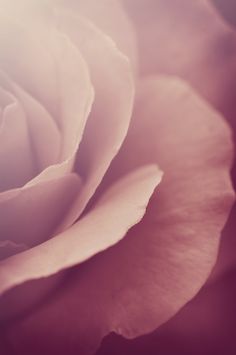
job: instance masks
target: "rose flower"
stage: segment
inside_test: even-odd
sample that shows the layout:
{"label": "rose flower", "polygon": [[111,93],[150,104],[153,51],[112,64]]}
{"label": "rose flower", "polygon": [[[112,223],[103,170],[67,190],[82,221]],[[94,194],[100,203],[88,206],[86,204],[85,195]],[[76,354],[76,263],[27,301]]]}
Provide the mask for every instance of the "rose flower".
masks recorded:
{"label": "rose flower", "polygon": [[[147,2],[105,0],[99,1],[54,0],[36,1],[24,0],[18,5],[12,1],[0,0],[0,228],[0,346],[2,355],[55,354],[81,355],[94,353],[104,337],[111,332],[132,338],[151,332],[170,319],[197,294],[208,278],[216,261],[222,230],[227,220],[234,198],[230,175],[233,154],[232,132],[224,117],[225,109],[223,94],[229,82],[223,79],[229,68],[218,69],[218,56],[210,56],[211,44],[218,34],[227,32],[228,28],[221,20],[213,6],[205,2],[151,0],[148,14],[153,7],[152,37],[144,33],[150,27],[142,25]],[[214,20],[209,36],[205,36],[205,25]],[[185,25],[180,18],[183,10],[190,15]],[[193,38],[186,33],[186,28],[191,31]]]}

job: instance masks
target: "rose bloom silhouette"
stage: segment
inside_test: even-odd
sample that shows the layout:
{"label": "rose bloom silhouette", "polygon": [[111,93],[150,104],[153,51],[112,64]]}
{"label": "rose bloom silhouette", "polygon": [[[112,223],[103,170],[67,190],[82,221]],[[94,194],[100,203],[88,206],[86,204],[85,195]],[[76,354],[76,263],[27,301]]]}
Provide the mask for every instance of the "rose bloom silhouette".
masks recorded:
{"label": "rose bloom silhouette", "polygon": [[[207,354],[232,350],[231,340],[235,323],[231,297],[234,262],[233,215],[234,192],[230,175],[233,164],[234,77],[236,44],[234,29],[220,6],[209,1],[171,0],[100,0],[54,0],[36,1],[24,0],[16,4],[12,1],[0,0],[0,261],[0,349],[2,355],[53,354],[85,355],[95,353],[106,335],[98,354],[166,353]],[[126,341],[154,331],[152,336]]]}

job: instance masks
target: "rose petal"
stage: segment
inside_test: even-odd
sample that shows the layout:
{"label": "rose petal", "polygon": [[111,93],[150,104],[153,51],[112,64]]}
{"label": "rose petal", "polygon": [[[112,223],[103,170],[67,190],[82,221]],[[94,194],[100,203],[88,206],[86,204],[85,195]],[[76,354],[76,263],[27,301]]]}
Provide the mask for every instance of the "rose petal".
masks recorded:
{"label": "rose petal", "polygon": [[212,5],[211,1],[203,0],[194,1],[184,0],[149,0],[145,1],[141,0],[123,0],[131,17],[136,25],[137,36],[139,40],[139,52],[141,63],[142,73],[164,73],[177,75],[187,80],[209,100],[218,108],[234,121],[235,94],[236,54],[236,34],[220,17]]}
{"label": "rose petal", "polygon": [[[90,111],[94,96],[94,92],[90,80],[88,69],[84,61],[79,52],[66,36],[65,36],[57,32],[53,33],[51,47],[56,53],[59,84],[61,88],[58,100],[58,105],[60,108],[60,116],[61,118],[60,125],[62,132],[62,144],[60,158],[61,164],[51,166],[45,170],[30,183],[30,185],[42,180],[55,178],[71,171],[73,167],[76,153],[80,144],[87,119]],[[63,62],[61,62],[61,57],[63,57]]]}
{"label": "rose petal", "polygon": [[104,342],[101,348],[95,355],[116,354],[129,355],[133,354],[138,355],[149,354],[153,355],[157,354],[166,355],[178,354],[185,355],[211,355],[209,354],[220,355],[225,354],[230,355],[234,355],[236,351],[235,332],[236,321],[235,320],[235,314],[236,310],[235,305],[236,288],[235,283],[235,268],[231,272],[225,275],[212,285],[203,287],[199,294],[190,302],[173,318],[153,333],[133,340],[127,340],[112,334]]}
{"label": "rose petal", "polygon": [[[81,16],[82,15],[86,17],[91,20],[94,24],[100,28],[114,40],[121,52],[125,53],[131,61],[134,70],[137,66],[137,57],[136,38],[134,30],[132,24],[125,11],[123,7],[121,2],[116,0],[101,0],[97,3],[92,0],[83,0],[78,2],[74,0],[61,0],[60,3],[67,9],[73,9],[73,13],[74,12]],[[55,8],[58,4],[58,1],[55,1]]]}
{"label": "rose petal", "polygon": [[156,167],[148,166],[137,171],[122,179],[108,190],[92,211],[66,231],[42,244],[32,249],[0,262],[0,294],[12,287],[29,280],[52,275],[61,270],[75,265],[84,261],[100,251],[105,249],[114,244],[126,234],[127,230],[140,220],[145,212],[145,209],[151,194],[156,186],[160,181],[162,173]]}
{"label": "rose petal", "polygon": [[0,185],[0,192],[9,189],[21,186],[36,175],[37,171],[35,164],[34,154],[32,154],[31,143],[27,125],[27,122],[24,111],[18,101],[12,96],[12,103],[5,107],[2,114],[2,123],[0,133],[0,164],[1,168]]}
{"label": "rose petal", "polygon": [[112,330],[129,337],[137,336],[153,329],[169,318],[197,292],[208,275],[215,261],[220,232],[226,219],[233,197],[229,174],[229,164],[232,148],[228,128],[219,115],[215,112],[184,84],[176,79],[164,79],[148,82],[142,87],[130,131],[124,146],[111,166],[111,172],[121,169],[121,173],[150,160],[160,161],[167,174],[159,187],[161,195],[155,194],[150,203],[144,219],[128,232],[127,237],[115,246],[100,254],[76,269],[59,293],[23,321],[15,324],[8,332],[8,338],[17,354],[34,349],[34,354],[64,354],[78,354],[92,353],[102,337]]}
{"label": "rose petal", "polygon": [[131,69],[127,60],[117,49],[109,37],[100,31],[91,23],[84,19],[74,15],[70,12],[62,11],[57,10],[57,13],[59,25],[70,37],[80,50],[90,68],[91,78],[95,88],[96,95],[95,100],[84,134],[77,158],[76,170],[84,180],[84,184],[83,189],[68,214],[67,218],[63,220],[60,230],[64,229],[78,218],[99,184],[112,160],[117,153],[125,137],[130,122],[134,93],[134,86],[131,73]]}
{"label": "rose petal", "polygon": [[5,109],[7,107],[5,106],[11,105],[14,101],[14,97],[10,93],[5,90],[0,86],[0,103],[1,111]]}
{"label": "rose petal", "polygon": [[[170,317],[199,290],[209,274],[215,261],[219,240],[219,236],[233,201],[233,191],[231,186],[229,173],[232,156],[232,146],[229,131],[223,119],[179,80],[163,78],[156,82],[151,80],[142,87],[128,138],[110,169],[111,174],[107,179],[111,179],[119,172],[123,173],[135,166],[157,159],[166,174],[160,188],[160,194],[157,201],[153,198],[144,220],[128,234],[128,238],[113,250],[107,253],[107,257],[102,256],[99,264],[95,264],[97,281],[102,277],[109,284],[114,280],[112,291],[117,287],[123,291],[117,298],[117,308],[111,321],[111,329],[128,337],[133,337],[152,330]],[[122,263],[125,273],[114,273],[114,269],[110,267],[106,277],[105,265],[114,264],[114,268]],[[104,294],[103,303],[108,305],[107,314],[114,312],[114,303]],[[133,299],[132,308],[129,303],[131,297]],[[120,308],[125,311],[117,312]]]}
{"label": "rose petal", "polygon": [[2,87],[3,87],[14,95],[21,104],[23,108],[26,115],[27,124],[30,135],[30,140],[34,153],[35,158],[37,166],[39,171],[43,170],[50,165],[55,163],[59,160],[60,146],[60,133],[52,117],[40,103],[33,98],[26,92],[7,77],[5,73],[0,73],[0,80]]}
{"label": "rose petal", "polygon": [[61,220],[81,188],[81,182],[78,176],[74,174],[68,174],[67,176],[38,184],[31,187],[27,186],[0,194],[0,221],[1,239],[13,241],[18,244],[21,243],[32,246],[44,241],[50,237],[58,224]]}
{"label": "rose petal", "polygon": [[222,235],[221,242],[216,265],[214,268],[210,278],[208,282],[210,283],[217,280],[231,270],[235,269],[236,265],[236,254],[235,256],[236,244],[235,234],[236,226],[236,205],[235,203],[229,218],[225,227]]}
{"label": "rose petal", "polygon": [[[58,100],[58,105],[60,112],[60,125],[62,133],[62,143],[61,160],[68,159],[69,156],[75,153],[81,140],[85,124],[90,111],[94,95],[89,72],[87,65],[80,53],[70,40],[63,34],[58,31],[52,32],[52,37],[48,48],[52,53],[56,61],[55,68],[58,74],[57,79],[60,90]],[[64,61],[60,61],[62,57]]]}
{"label": "rose petal", "polygon": [[18,253],[23,251],[27,249],[27,246],[24,244],[18,244],[8,240],[1,241],[0,239],[0,260],[4,259]]}
{"label": "rose petal", "polygon": [[17,13],[7,11],[5,6],[1,7],[0,16],[0,44],[1,48],[0,59],[0,63],[1,69],[5,71],[18,83],[27,91],[31,93],[33,97],[37,98],[40,102],[44,104],[50,112],[55,113],[57,112],[57,85],[55,71],[55,64],[50,52],[46,50],[45,45],[43,45],[44,35],[45,33],[37,27],[32,26],[31,30],[26,28],[22,18],[17,16]]}
{"label": "rose petal", "polygon": [[[0,56],[0,63],[2,68],[21,86],[34,97],[38,99],[52,113],[58,124],[62,134],[62,145],[60,155],[60,164],[52,166],[45,170],[30,183],[31,185],[41,181],[52,179],[63,175],[71,170],[73,166],[75,155],[82,137],[83,131],[91,106],[93,99],[93,89],[91,84],[87,66],[76,47],[70,41],[67,37],[59,32],[51,26],[46,26],[47,32],[40,26],[34,26],[28,27],[17,23],[18,18],[6,18],[1,15],[0,28],[0,45],[2,49]],[[63,63],[61,60],[63,55]]]}

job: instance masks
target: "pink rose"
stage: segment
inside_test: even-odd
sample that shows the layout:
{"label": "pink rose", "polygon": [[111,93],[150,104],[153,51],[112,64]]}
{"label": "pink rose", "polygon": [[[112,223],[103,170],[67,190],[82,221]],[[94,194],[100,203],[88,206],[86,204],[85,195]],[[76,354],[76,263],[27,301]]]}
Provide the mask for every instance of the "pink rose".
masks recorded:
{"label": "pink rose", "polygon": [[[230,175],[232,160],[232,132],[223,116],[232,113],[231,98],[227,95],[233,85],[229,74],[235,65],[231,57],[224,56],[224,49],[213,46],[218,37],[232,35],[232,30],[221,20],[214,7],[203,0],[198,2],[157,0],[140,1],[90,0],[46,0],[42,2],[25,0],[19,4],[2,0],[0,12],[0,112],[1,116],[0,165],[1,169],[0,182],[0,319],[1,329],[0,344],[3,355],[56,354],[82,355],[94,353],[105,336],[111,332],[132,338],[151,332],[173,317],[182,307],[196,295],[209,276],[216,260],[222,230],[227,220],[234,198]],[[208,35],[205,28],[209,23],[213,25]],[[223,271],[221,266],[215,278]]]}

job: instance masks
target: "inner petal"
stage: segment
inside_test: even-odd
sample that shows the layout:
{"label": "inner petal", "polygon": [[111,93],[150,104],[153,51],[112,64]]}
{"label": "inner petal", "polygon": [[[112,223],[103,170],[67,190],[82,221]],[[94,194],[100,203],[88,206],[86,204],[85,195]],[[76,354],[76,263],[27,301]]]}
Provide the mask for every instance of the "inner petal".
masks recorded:
{"label": "inner petal", "polygon": [[[60,151],[55,152],[54,156],[58,157],[56,161],[51,160],[50,166],[46,167],[45,161],[47,154],[48,146],[40,147],[40,158],[42,158],[41,154],[43,154],[43,164],[46,168],[28,184],[34,185],[42,181],[49,180],[63,176],[72,171],[76,154],[91,107],[93,99],[93,88],[90,80],[89,71],[86,63],[83,59],[78,50],[65,35],[56,30],[53,21],[46,21],[45,25],[39,23],[35,24],[27,20],[24,22],[13,13],[1,14],[0,10],[0,46],[3,50],[0,53],[0,66],[15,83],[43,106],[50,114],[54,119],[55,123],[61,134]],[[40,139],[37,135],[37,120],[33,124],[35,133],[32,138],[33,143],[37,143]],[[32,106],[32,99],[30,105]]]}
{"label": "inner petal", "polygon": [[0,164],[1,168],[0,177],[0,191],[18,187],[23,185],[37,174],[37,168],[35,164],[35,160],[28,130],[26,118],[23,110],[18,101],[14,97],[9,94],[12,100],[12,102],[5,107],[2,112],[2,123],[0,129]]}
{"label": "inner petal", "polygon": [[8,240],[20,244],[25,244],[31,247],[41,243],[51,237],[56,227],[63,219],[63,217],[81,188],[81,182],[79,177],[74,174],[69,174],[64,177],[40,183],[33,186],[29,186],[4,192],[0,194],[0,240]]}
{"label": "inner petal", "polygon": [[32,143],[39,167],[39,171],[43,170],[52,164],[57,163],[59,159],[61,138],[60,133],[56,124],[52,117],[48,112],[37,100],[32,97],[25,91],[5,76],[5,80],[7,80],[7,84],[11,89],[14,94],[18,99],[21,103],[25,111],[30,134],[32,138]]}
{"label": "inner petal", "polygon": [[12,104],[13,100],[12,96],[0,86],[0,127],[1,127],[3,119],[2,113],[6,106]]}

